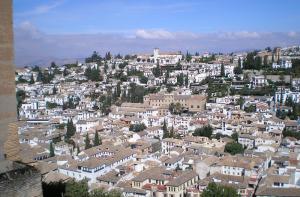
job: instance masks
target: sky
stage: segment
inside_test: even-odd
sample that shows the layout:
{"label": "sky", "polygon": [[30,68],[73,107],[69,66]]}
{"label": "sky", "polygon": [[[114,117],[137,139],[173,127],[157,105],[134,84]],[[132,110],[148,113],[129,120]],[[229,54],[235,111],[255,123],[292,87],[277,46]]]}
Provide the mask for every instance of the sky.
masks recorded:
{"label": "sky", "polygon": [[231,52],[264,48],[268,46],[300,45],[300,1],[296,0],[163,0],[58,0],[14,0],[15,61],[17,66],[22,66],[39,62],[50,59],[81,58],[88,56],[95,50],[102,54],[108,51],[124,54],[130,53],[152,53],[153,48],[158,47],[162,50],[168,51],[213,52]]}

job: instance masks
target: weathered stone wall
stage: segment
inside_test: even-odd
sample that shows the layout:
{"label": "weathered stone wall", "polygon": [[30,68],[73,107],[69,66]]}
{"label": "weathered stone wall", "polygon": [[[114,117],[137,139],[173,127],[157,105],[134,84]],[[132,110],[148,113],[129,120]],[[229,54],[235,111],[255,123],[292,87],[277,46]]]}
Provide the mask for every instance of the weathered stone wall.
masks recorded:
{"label": "weathered stone wall", "polygon": [[10,170],[6,171],[2,171],[0,174],[0,197],[41,197],[42,195],[41,182],[41,175],[37,170],[32,167],[21,164],[15,162],[7,161],[2,161],[1,167],[4,167],[3,164]]}
{"label": "weathered stone wall", "polygon": [[15,70],[13,62],[14,57],[13,50],[13,40],[12,17],[12,0],[0,0],[0,160],[4,160],[4,143],[7,139],[8,133],[8,124],[16,120],[16,104],[15,87],[15,83],[14,76]]}

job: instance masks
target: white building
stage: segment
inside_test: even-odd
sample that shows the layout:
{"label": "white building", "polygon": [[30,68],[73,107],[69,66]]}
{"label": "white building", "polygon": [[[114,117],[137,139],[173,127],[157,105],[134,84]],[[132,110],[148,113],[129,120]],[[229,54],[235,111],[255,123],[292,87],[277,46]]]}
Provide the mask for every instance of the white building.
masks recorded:
{"label": "white building", "polygon": [[299,103],[300,101],[300,92],[296,92],[292,91],[289,89],[283,89],[282,91],[280,90],[275,93],[275,102],[279,103],[280,102],[285,103],[288,97],[292,98],[293,102]]}
{"label": "white building", "polygon": [[264,75],[256,75],[251,77],[251,81],[250,81],[252,85],[253,88],[260,87],[262,87],[266,85],[267,81]]}
{"label": "white building", "polygon": [[81,162],[77,162],[77,164],[70,164],[66,163],[65,165],[61,166],[59,166],[58,171],[61,173],[76,179],[77,180],[81,180],[85,178],[87,178],[91,183],[95,183],[97,181],[97,177],[101,176],[109,172],[113,169],[114,169],[118,166],[123,164],[133,159],[134,159],[134,155],[133,151],[126,149],[123,150],[125,151],[115,153],[110,157],[111,156],[105,157],[97,156],[89,157],[88,159]]}
{"label": "white building", "polygon": [[181,52],[160,52],[158,48],[155,48],[153,52],[153,55],[140,55],[137,57],[137,61],[139,62],[150,63],[159,63],[160,65],[171,64],[176,64],[182,60],[183,58],[183,54],[182,56]]}
{"label": "white building", "polygon": [[279,64],[275,63],[272,64],[272,68],[275,69],[281,68],[285,69],[292,68],[292,64],[291,60],[282,60],[284,59],[280,60]]}

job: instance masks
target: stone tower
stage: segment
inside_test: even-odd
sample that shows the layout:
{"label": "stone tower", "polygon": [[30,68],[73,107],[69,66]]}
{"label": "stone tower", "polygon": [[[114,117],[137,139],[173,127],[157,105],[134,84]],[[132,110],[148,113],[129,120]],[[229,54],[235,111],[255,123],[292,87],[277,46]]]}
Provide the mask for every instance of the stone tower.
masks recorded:
{"label": "stone tower", "polygon": [[25,165],[20,162],[20,147],[16,122],[17,118],[15,84],[15,70],[13,61],[14,57],[12,16],[12,0],[0,0],[0,76],[0,197],[33,197],[31,196],[42,197],[41,176],[40,172],[31,166]]}
{"label": "stone tower", "polygon": [[[17,154],[18,152],[18,137],[16,128],[12,125],[9,130],[8,125],[16,121],[17,114],[16,109],[15,83],[15,70],[13,60],[14,60],[13,45],[13,40],[12,17],[12,0],[1,0],[0,3],[0,70],[1,68],[0,77],[0,161],[5,159],[6,152]],[[8,136],[15,138],[16,139],[10,139],[10,143],[4,148],[4,144],[8,140]],[[11,148],[16,149],[12,151],[12,152],[6,149],[5,148]],[[18,156],[15,155],[12,159],[18,159]],[[13,141],[16,144],[12,144]]]}
{"label": "stone tower", "polygon": [[157,59],[159,55],[159,48],[154,48],[153,53],[154,59]]}

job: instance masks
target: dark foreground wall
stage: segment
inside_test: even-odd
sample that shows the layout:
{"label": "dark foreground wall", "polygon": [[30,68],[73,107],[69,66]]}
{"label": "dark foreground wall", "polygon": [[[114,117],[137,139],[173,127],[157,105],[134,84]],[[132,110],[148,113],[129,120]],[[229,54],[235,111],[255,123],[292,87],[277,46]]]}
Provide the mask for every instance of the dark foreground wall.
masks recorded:
{"label": "dark foreground wall", "polygon": [[35,168],[18,163],[10,161],[3,161],[1,162],[0,163],[0,197],[42,197],[41,174]]}

